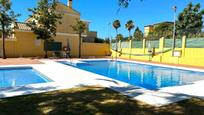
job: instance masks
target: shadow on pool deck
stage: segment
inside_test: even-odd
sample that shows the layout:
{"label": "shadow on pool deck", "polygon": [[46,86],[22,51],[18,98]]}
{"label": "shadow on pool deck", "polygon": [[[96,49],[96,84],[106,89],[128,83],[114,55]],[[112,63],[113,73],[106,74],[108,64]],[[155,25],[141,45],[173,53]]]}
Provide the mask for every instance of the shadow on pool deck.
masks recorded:
{"label": "shadow on pool deck", "polygon": [[150,106],[140,102],[134,101],[123,95],[112,90],[105,88],[96,86],[92,87],[83,87],[70,89],[45,93],[16,97],[5,99],[0,100],[0,115],[38,115],[47,114],[54,115],[81,114],[85,115],[100,114],[107,114],[126,115],[124,114],[130,115],[145,114],[143,115],[162,114],[166,115],[169,114],[179,114],[200,115],[204,115],[204,101],[199,99],[193,99],[182,101],[178,103],[172,104],[167,106],[157,107]]}
{"label": "shadow on pool deck", "polygon": [[59,87],[57,86],[43,86],[39,87],[25,86],[21,86],[13,88],[8,88],[0,89],[1,90],[0,93],[0,98],[4,98],[9,96],[6,94],[11,93],[17,93],[19,95],[25,95],[32,94],[38,92],[38,93],[43,92],[52,91],[57,89]]}
{"label": "shadow on pool deck", "polygon": [[[160,106],[165,105],[176,102],[191,98],[192,97],[198,97],[197,95],[192,95],[180,93],[173,93],[167,92],[156,90],[147,90],[143,88],[138,87],[130,85],[126,86],[110,86],[109,88],[128,96],[137,100],[138,100],[142,101],[151,105]],[[113,80],[100,79],[96,79],[99,80],[113,83],[114,84],[118,84],[118,82]],[[199,97],[200,98],[204,98],[204,97]]]}

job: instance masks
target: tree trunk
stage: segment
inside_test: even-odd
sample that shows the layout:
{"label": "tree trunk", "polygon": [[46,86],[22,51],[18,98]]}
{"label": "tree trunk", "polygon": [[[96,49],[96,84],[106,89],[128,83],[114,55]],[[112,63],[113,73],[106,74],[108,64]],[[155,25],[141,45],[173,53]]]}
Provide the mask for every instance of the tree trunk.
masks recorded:
{"label": "tree trunk", "polygon": [[79,34],[79,56],[77,57],[81,58],[81,34]]}
{"label": "tree trunk", "polygon": [[[132,51],[132,41],[131,41],[130,48],[130,52],[129,57],[131,60],[131,56],[132,54],[131,55]],[[131,31],[129,29],[129,41],[132,40],[131,38]]]}
{"label": "tree trunk", "polygon": [[118,37],[117,39],[118,36],[118,32],[116,28],[116,53],[118,50]]}
{"label": "tree trunk", "polygon": [[[129,40],[133,40],[131,38],[131,31],[129,31]],[[132,48],[132,41],[131,44],[130,48]]]}
{"label": "tree trunk", "polygon": [[115,57],[117,61],[117,59],[118,47],[118,37],[117,39],[118,34],[118,30],[116,28],[116,57]]}
{"label": "tree trunk", "polygon": [[47,47],[47,40],[45,40],[45,45],[44,43],[45,47],[45,54],[44,58],[48,58],[48,54]]}
{"label": "tree trunk", "polygon": [[131,39],[131,33],[129,29],[129,39]]}
{"label": "tree trunk", "polygon": [[5,42],[5,30],[3,22],[2,25],[2,34],[3,46],[3,59],[6,59],[6,55]]}

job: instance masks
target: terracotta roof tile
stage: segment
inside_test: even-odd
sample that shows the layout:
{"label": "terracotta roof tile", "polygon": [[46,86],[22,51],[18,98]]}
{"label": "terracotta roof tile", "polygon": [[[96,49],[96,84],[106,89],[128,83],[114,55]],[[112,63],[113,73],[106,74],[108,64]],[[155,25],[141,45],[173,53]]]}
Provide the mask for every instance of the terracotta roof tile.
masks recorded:
{"label": "terracotta roof tile", "polygon": [[31,31],[31,28],[30,27],[25,24],[27,23],[20,22],[16,22],[16,25],[17,29],[27,31]]}

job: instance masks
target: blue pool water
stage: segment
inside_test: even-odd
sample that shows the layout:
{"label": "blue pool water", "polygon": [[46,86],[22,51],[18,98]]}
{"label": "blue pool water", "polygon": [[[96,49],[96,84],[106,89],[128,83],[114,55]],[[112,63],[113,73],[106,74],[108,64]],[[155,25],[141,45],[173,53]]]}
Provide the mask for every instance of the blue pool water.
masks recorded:
{"label": "blue pool water", "polygon": [[29,67],[24,67],[26,68],[0,68],[0,88],[4,88],[11,87],[20,86],[30,84],[43,83],[51,81],[33,69]]}
{"label": "blue pool water", "polygon": [[[101,61],[82,61],[85,63],[79,63],[72,65],[70,65],[90,72],[91,72],[111,78],[117,80],[125,82],[132,85],[141,87],[152,90],[156,90],[163,87],[176,86],[189,84],[196,81],[203,80],[204,80],[204,73],[202,72],[189,71],[185,70],[169,68],[164,67],[141,64],[119,61],[103,60],[99,60]],[[60,61],[59,63],[65,64],[71,66],[65,61]]]}

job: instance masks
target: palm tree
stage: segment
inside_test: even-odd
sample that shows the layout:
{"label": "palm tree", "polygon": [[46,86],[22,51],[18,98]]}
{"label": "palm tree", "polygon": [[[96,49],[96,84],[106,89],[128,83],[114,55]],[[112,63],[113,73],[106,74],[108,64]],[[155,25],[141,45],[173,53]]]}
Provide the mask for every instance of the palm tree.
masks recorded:
{"label": "palm tree", "polygon": [[82,21],[77,19],[76,20],[76,25],[72,26],[74,25],[71,26],[74,32],[75,31],[79,36],[79,52],[78,57],[81,58],[81,48],[82,36],[81,38],[82,33],[84,33],[87,28],[86,24]]}
{"label": "palm tree", "polygon": [[[115,20],[113,23],[113,27],[114,27],[116,31],[116,54],[117,52],[118,50],[118,44],[117,46],[118,42],[117,36],[118,34],[118,27],[119,29],[121,25],[119,20]],[[116,59],[117,58],[117,54],[116,55]]]}
{"label": "palm tree", "polygon": [[116,32],[116,37],[118,34],[118,27],[119,29],[121,25],[119,20],[115,20],[113,23],[113,27],[115,28]]}
{"label": "palm tree", "polygon": [[121,49],[121,40],[124,38],[122,34],[118,34],[116,38],[117,40],[118,42],[119,40],[118,46],[119,44],[119,49]]}
{"label": "palm tree", "polygon": [[131,20],[127,21],[127,23],[125,24],[125,28],[129,31],[129,39],[131,43],[129,44],[131,44],[130,47],[130,53],[129,58],[131,58],[131,54],[132,50],[131,47],[132,49],[132,44],[131,37],[132,39],[131,35],[131,31],[135,26],[134,27],[134,22]]}
{"label": "palm tree", "polygon": [[135,26],[134,27],[134,22],[132,20],[128,20],[130,21],[127,21],[126,25],[125,23],[125,27],[129,32],[129,39],[131,39],[131,31]]}
{"label": "palm tree", "polygon": [[[118,0],[118,3],[120,7],[127,8],[129,5],[131,1],[131,0]],[[144,0],[139,0],[142,1]],[[132,0],[133,1],[135,0]]]}

